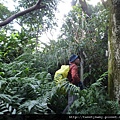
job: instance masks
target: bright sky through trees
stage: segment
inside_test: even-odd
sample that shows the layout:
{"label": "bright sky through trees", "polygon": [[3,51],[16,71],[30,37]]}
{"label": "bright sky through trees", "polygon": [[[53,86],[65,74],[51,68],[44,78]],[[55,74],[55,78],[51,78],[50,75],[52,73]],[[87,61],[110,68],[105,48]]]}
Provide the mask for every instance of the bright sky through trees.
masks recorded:
{"label": "bright sky through trees", "polygon": [[[59,6],[58,4],[58,8],[59,12],[57,13],[56,14],[57,19],[59,19],[57,23],[58,23],[58,25],[57,29],[52,31],[54,33],[52,34],[51,34],[48,32],[46,37],[46,34],[43,34],[41,38],[41,41],[44,42],[49,42],[49,39],[48,38],[56,40],[58,35],[59,35],[59,30],[61,26],[63,21],[64,21],[64,16],[68,14],[68,12],[72,9],[71,5],[71,1],[73,0],[62,0],[62,2],[60,2]],[[88,0],[90,1],[86,0],[88,3],[94,6],[98,4],[97,3],[101,1],[102,0]]]}
{"label": "bright sky through trees", "polygon": [[60,27],[61,27],[64,20],[64,16],[68,14],[68,12],[72,9],[71,4],[71,0],[62,0],[62,2],[60,2],[57,8],[58,10],[56,13],[56,18],[59,20],[57,22],[58,26],[55,31],[54,29],[51,33],[48,32],[46,37],[46,34],[43,34],[41,38],[41,41],[44,42],[49,42],[49,39],[48,38],[56,40],[59,33]]}
{"label": "bright sky through trees", "polygon": [[92,5],[94,6],[97,5],[98,2],[101,2],[101,0],[88,0],[87,2]]}

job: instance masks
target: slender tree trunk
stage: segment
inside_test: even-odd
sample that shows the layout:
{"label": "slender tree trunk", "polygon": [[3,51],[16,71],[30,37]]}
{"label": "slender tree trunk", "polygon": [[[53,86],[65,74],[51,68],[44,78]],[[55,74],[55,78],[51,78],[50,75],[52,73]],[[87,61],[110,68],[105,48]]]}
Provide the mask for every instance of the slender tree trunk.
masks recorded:
{"label": "slender tree trunk", "polygon": [[111,98],[120,101],[120,0],[109,0],[110,11],[110,15],[109,32],[109,38],[108,45],[109,55],[108,62],[109,60],[108,65],[108,91]]}

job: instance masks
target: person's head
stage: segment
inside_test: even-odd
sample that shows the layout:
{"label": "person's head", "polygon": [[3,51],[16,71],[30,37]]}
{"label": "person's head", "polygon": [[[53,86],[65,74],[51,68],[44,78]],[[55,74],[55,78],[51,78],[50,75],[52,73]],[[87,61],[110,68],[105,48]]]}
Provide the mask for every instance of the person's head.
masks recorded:
{"label": "person's head", "polygon": [[72,54],[69,60],[70,65],[72,63],[74,63],[78,65],[80,64],[80,60],[78,56],[78,55],[73,54],[73,56]]}

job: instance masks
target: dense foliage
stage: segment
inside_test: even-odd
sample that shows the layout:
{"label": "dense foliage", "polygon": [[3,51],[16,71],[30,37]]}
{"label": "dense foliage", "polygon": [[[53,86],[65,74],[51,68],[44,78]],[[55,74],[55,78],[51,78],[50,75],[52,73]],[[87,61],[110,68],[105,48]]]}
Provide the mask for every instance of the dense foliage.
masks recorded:
{"label": "dense foliage", "polygon": [[76,53],[79,55],[83,52],[86,54],[84,55],[83,53],[84,63],[84,79],[89,79],[91,82],[92,83],[96,81],[100,76],[102,74],[107,71],[107,58],[105,55],[105,53],[107,49],[107,43],[108,39],[107,36],[108,18],[108,12],[100,6],[98,5],[97,7],[93,8],[92,8],[94,12],[92,14],[90,17],[91,18],[86,18],[86,17],[85,13],[84,15],[80,6],[74,6],[72,11],[70,12],[66,18],[66,22],[64,23],[62,28],[61,31],[61,39],[65,39],[69,46],[68,48],[70,52],[71,53],[67,55],[69,55],[72,53]]}
{"label": "dense foliage", "polygon": [[[1,29],[0,36],[0,98],[0,114],[61,114],[67,104],[67,92],[70,91],[78,96],[78,98],[73,104],[67,113],[70,114],[120,114],[120,109],[118,106],[118,102],[110,100],[107,91],[107,57],[105,56],[105,52],[107,49],[107,22],[108,12],[99,5],[94,8],[90,8],[94,11],[91,17],[86,19],[86,15],[82,11],[81,7],[79,6],[74,6],[72,11],[70,11],[61,29],[61,34],[57,41],[51,40],[49,45],[44,43],[45,47],[41,49],[36,51],[36,37],[28,33],[32,30],[34,31],[32,26],[29,20],[23,18],[25,24],[30,26],[28,32],[23,29],[19,32],[12,31],[9,36],[4,29]],[[80,92],[79,88],[71,84],[65,79],[61,80],[60,84],[56,85],[53,79],[55,71],[63,64],[68,64],[68,59],[72,53],[80,55],[83,54],[84,64],[84,81],[86,88]],[[35,24],[42,32],[42,27],[39,26],[44,24],[40,23],[38,26]],[[29,2],[29,5],[34,3],[35,1],[33,3]],[[37,44],[37,46],[41,46],[41,44]],[[51,19],[50,14],[47,14]],[[50,5],[48,1],[46,4]],[[39,17],[42,19],[43,15]],[[18,5],[23,5],[22,3]],[[39,12],[37,10],[36,14]],[[24,8],[25,6],[27,3],[25,3]]]}

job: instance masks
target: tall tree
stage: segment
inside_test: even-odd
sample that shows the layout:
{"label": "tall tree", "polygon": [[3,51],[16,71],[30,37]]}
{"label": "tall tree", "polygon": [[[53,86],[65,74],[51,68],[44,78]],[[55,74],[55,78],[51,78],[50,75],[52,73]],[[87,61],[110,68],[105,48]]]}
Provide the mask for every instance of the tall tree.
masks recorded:
{"label": "tall tree", "polygon": [[109,39],[108,43],[109,49],[108,47],[109,51],[109,57],[108,70],[109,76],[108,74],[109,80],[109,85],[108,89],[110,97],[113,99],[118,99],[116,100],[120,101],[120,48],[119,50],[120,46],[120,0],[109,0],[110,11],[110,15],[109,32]]}

